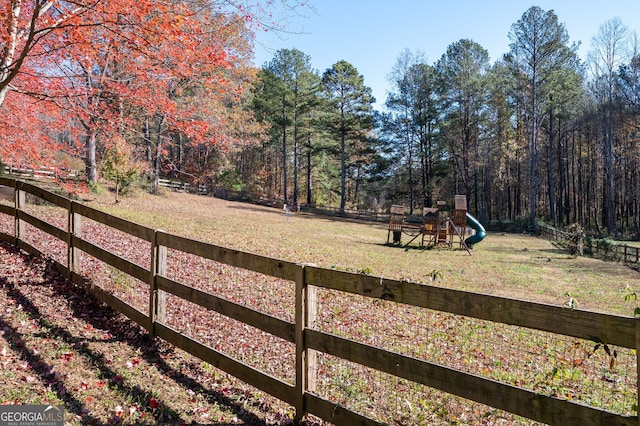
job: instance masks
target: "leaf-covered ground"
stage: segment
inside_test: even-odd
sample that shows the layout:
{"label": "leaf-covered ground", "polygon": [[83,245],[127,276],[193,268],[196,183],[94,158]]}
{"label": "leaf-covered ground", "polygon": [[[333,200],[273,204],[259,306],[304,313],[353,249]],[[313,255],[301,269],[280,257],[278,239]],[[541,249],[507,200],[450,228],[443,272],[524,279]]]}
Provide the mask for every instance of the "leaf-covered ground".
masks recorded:
{"label": "leaf-covered ground", "polygon": [[290,423],[292,414],[289,408],[270,397],[247,386],[161,341],[150,341],[144,331],[124,317],[101,304],[58,274],[46,260],[27,255],[4,243],[0,243],[0,404],[61,404],[65,406],[66,424],[225,424],[276,425]]}

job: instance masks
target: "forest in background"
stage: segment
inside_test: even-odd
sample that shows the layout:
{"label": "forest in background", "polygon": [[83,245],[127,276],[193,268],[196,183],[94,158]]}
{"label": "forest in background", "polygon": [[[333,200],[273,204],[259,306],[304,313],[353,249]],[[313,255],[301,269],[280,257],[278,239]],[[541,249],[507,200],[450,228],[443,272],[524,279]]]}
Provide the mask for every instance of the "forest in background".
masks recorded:
{"label": "forest in background", "polygon": [[393,83],[383,111],[375,111],[373,95],[362,74],[345,58],[322,72],[312,69],[309,56],[293,48],[277,51],[272,60],[257,69],[252,63],[253,34],[257,30],[277,30],[285,24],[273,21],[273,12],[295,13],[305,5],[294,1],[256,1],[188,0],[162,3],[150,0],[98,2],[25,0],[8,2],[0,12],[3,49],[0,53],[0,163],[14,166],[84,168],[90,188],[103,179],[124,187],[140,175],[150,182],[150,191],[157,191],[159,177],[166,177],[243,192],[251,197],[300,204],[385,211],[392,204],[405,204],[411,214],[440,200],[451,200],[454,194],[466,194],[471,212],[482,221],[524,221],[534,229],[538,219],[560,226],[578,223],[595,233],[640,237],[640,38],[618,18],[604,22],[593,38],[588,57],[580,59],[563,23],[555,13],[531,6],[510,28],[510,51],[492,64],[487,51],[473,40],[454,41],[436,62],[428,63],[421,52],[401,51],[390,75]]}

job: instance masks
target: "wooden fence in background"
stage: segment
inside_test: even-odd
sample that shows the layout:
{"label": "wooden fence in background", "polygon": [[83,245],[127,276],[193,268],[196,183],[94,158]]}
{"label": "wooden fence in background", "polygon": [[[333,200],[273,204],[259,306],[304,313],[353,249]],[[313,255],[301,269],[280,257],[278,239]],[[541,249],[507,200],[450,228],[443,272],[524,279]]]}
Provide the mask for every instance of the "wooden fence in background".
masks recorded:
{"label": "wooden fence in background", "polygon": [[[618,260],[627,263],[640,263],[640,247],[634,247],[624,244],[609,243],[604,240],[592,239],[585,239],[584,246],[584,251],[589,254],[609,260]],[[543,226],[539,226],[541,234],[559,242],[564,245],[569,238],[568,233],[564,231],[551,227]]]}
{"label": "wooden fence in background", "polygon": [[[541,422],[552,424],[627,425],[640,424],[637,416],[627,416],[538,393],[511,385],[316,330],[311,327],[315,310],[315,288],[323,288],[496,322],[588,340],[599,339],[613,345],[635,349],[640,356],[640,323],[633,318],[583,311],[489,295],[473,293],[298,264],[199,242],[153,229],[113,216],[47,191],[28,183],[0,177],[0,184],[14,189],[14,205],[0,204],[0,214],[9,215],[15,219],[14,234],[0,233],[0,237],[31,253],[40,254],[38,249],[24,241],[24,223],[28,223],[67,244],[68,256],[66,264],[55,263],[58,268],[101,300],[148,330],[151,335],[159,337],[253,386],[295,407],[297,420],[309,413],[336,424],[371,425],[380,423],[314,394],[315,351],[324,353],[458,396]],[[288,383],[243,363],[173,329],[164,322],[163,312],[164,291],[292,342],[296,348],[295,383]],[[294,322],[289,322],[223,299],[171,279],[165,275],[167,248],[189,253],[219,262],[295,282],[296,289]],[[121,271],[147,283],[150,289],[148,309],[143,312],[94,285],[88,285],[79,272],[78,251],[85,252]],[[141,267],[82,238],[82,218],[88,218],[146,241],[149,245],[151,261],[148,267]],[[28,192],[68,211],[68,230],[63,230],[26,212],[23,207]]]}
{"label": "wooden fence in background", "polygon": [[208,186],[203,184],[193,184],[186,182],[178,180],[166,179],[158,179],[159,186],[167,188],[171,190],[187,192],[201,194],[206,194],[212,189]]}
{"label": "wooden fence in background", "polygon": [[77,170],[63,170],[50,167],[43,167],[37,168],[25,166],[18,167],[16,166],[9,165],[0,167],[0,174],[4,174],[11,175],[17,178],[24,179],[46,180],[53,181],[57,179],[76,179],[83,173]]}

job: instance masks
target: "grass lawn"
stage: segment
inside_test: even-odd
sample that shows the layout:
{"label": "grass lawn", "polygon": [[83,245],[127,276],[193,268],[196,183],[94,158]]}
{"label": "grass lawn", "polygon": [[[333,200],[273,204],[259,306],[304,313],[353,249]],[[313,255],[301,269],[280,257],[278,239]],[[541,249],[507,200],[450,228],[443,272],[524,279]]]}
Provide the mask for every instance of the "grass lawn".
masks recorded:
{"label": "grass lawn", "polygon": [[[209,197],[170,192],[160,196],[139,195],[125,198],[117,205],[108,197],[95,197],[89,204],[113,214],[150,227],[218,245],[290,261],[315,264],[319,266],[354,271],[365,271],[373,275],[428,283],[434,271],[441,271],[437,285],[558,305],[562,305],[569,300],[568,294],[576,300],[580,309],[593,310],[624,315],[632,315],[634,306],[624,300],[627,287],[640,287],[638,271],[617,263],[583,257],[573,258],[544,239],[532,236],[489,232],[487,238],[475,246],[471,256],[463,250],[422,249],[417,240],[407,248],[387,244],[386,223],[368,223],[294,212],[289,216],[277,209],[244,203],[231,202]],[[412,236],[403,235],[403,242],[408,242]]]}

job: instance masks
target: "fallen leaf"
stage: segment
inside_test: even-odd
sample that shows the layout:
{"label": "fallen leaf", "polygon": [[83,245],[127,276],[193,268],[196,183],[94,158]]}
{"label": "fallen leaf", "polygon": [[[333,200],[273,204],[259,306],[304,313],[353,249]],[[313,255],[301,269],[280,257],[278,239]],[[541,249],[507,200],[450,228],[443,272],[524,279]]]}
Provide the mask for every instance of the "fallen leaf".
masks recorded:
{"label": "fallen leaf", "polygon": [[149,401],[149,407],[153,409],[157,408],[159,407],[159,403],[156,399],[155,397],[151,397]]}

